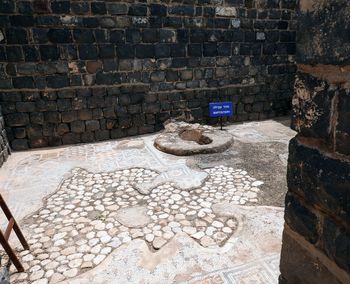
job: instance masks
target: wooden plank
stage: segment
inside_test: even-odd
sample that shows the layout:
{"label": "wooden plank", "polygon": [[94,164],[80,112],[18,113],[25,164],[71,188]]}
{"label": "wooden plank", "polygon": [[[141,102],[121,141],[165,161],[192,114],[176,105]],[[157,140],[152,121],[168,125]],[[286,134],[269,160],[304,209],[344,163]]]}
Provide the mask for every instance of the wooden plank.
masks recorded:
{"label": "wooden plank", "polygon": [[10,222],[11,218],[13,218],[14,222],[13,226],[13,230],[14,230],[24,249],[29,250],[29,246],[19,227],[17,223],[13,217],[11,213],[1,194],[0,195],[0,206],[3,211],[5,215]]}
{"label": "wooden plank", "polygon": [[24,269],[21,263],[17,257],[15,253],[10,246],[8,242],[3,234],[1,230],[0,231],[0,243],[9,257],[11,261],[15,266],[18,272],[24,272]]}
{"label": "wooden plank", "polygon": [[1,194],[0,195],[0,206],[2,209],[4,213],[8,220],[10,220],[12,217],[12,215],[3,198]]}
{"label": "wooden plank", "polygon": [[24,269],[16,254],[12,249],[9,243],[8,244],[8,240],[12,231],[13,230],[14,230],[24,249],[28,250],[29,246],[24,237],[20,229],[6,204],[0,193],[0,206],[9,222],[6,229],[4,235],[0,229],[0,243],[9,257],[11,261],[15,266],[18,272],[22,272],[25,270]]}
{"label": "wooden plank", "polygon": [[4,232],[4,236],[6,240],[7,242],[9,238],[12,230],[15,223],[15,222],[14,218],[11,218],[6,229],[5,234]]}

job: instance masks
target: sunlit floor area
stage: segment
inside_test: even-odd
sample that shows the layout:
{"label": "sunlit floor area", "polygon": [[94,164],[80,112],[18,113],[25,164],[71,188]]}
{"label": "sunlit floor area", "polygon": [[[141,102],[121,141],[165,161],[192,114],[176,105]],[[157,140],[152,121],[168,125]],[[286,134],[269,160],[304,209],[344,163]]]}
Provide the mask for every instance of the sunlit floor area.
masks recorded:
{"label": "sunlit floor area", "polygon": [[197,283],[277,283],[283,226],[284,198],[287,188],[285,179],[288,153],[288,142],[296,133],[289,128],[288,118],[257,122],[249,122],[225,126],[223,132],[233,136],[234,143],[225,152],[182,157],[161,152],[154,147],[154,141],[159,134],[132,137],[128,139],[23,152],[14,152],[0,172],[0,182],[3,196],[22,229],[30,247],[30,251],[23,250],[13,234],[10,241],[17,246],[18,253],[25,269],[25,273],[16,273],[15,268],[11,267],[11,283]]}

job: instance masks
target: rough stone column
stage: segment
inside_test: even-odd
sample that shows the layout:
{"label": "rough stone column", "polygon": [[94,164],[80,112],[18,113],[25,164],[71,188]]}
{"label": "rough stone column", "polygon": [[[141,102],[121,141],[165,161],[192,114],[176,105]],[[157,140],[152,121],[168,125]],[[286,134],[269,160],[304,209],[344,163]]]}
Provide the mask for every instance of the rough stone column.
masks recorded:
{"label": "rough stone column", "polygon": [[5,128],[5,124],[1,109],[1,106],[0,109],[0,167],[1,167],[8,157],[11,152],[9,144],[7,137]]}
{"label": "rough stone column", "polygon": [[290,143],[288,169],[288,192],[286,197],[285,222],[280,268],[281,272],[280,283],[350,283],[350,180],[350,2],[346,0],[301,0],[297,37],[297,60],[298,66],[293,103],[293,116],[292,127],[299,133]]}

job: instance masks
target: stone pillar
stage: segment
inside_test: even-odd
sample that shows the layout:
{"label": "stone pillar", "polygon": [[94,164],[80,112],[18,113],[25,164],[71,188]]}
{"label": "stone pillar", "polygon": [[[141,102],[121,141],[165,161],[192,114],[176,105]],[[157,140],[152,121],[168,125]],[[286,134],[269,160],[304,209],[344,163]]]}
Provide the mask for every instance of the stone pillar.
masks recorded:
{"label": "stone pillar", "polygon": [[280,268],[280,283],[318,283],[350,283],[350,142],[350,2],[346,0],[301,0],[297,36],[297,62],[298,70],[296,78],[293,102],[293,113],[292,126],[299,134],[290,142],[287,181],[288,179],[288,191],[285,204],[285,223]]}
{"label": "stone pillar", "polygon": [[2,115],[1,106],[0,108],[0,167],[1,167],[8,157],[11,152],[9,144],[7,137],[5,128],[5,124],[4,119]]}

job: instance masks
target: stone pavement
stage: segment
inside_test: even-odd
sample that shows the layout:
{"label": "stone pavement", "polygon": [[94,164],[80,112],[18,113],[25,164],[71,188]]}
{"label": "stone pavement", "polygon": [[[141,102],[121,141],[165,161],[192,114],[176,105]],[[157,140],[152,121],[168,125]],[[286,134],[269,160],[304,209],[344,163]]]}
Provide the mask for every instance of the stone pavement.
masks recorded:
{"label": "stone pavement", "polygon": [[[288,140],[295,134],[285,125],[285,121],[265,121],[232,125],[225,130],[234,136],[234,144],[225,153],[181,158],[163,153],[155,149],[153,145],[156,134],[121,140],[41,150],[14,153],[0,171],[0,183],[4,197],[24,230],[31,247],[31,251],[22,251],[17,247],[27,272],[11,274],[13,283],[234,283],[277,283],[278,267],[283,219],[283,208],[277,206],[285,191],[284,170],[286,163]],[[248,152],[253,153],[260,164],[255,167]]]}

